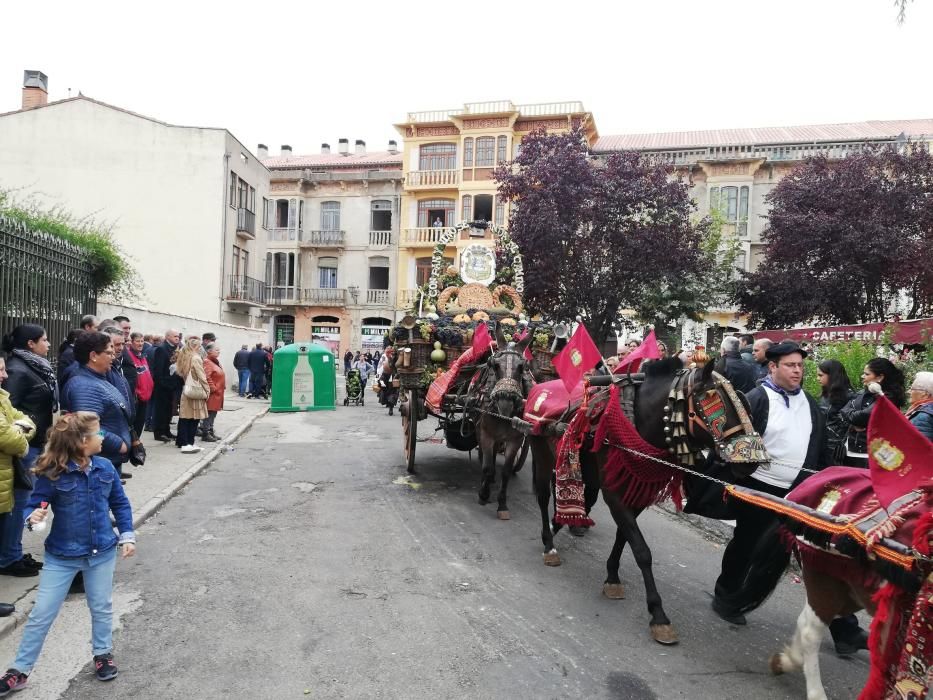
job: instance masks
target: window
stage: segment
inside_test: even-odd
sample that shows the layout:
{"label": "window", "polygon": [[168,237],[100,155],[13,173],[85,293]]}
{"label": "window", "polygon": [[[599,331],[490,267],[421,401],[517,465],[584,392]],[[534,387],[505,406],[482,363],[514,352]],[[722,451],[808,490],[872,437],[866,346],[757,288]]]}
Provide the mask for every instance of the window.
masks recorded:
{"label": "window", "polygon": [[503,135],[498,137],[497,142],[497,163],[500,164],[506,162],[507,156],[507,137]]}
{"label": "window", "polygon": [[237,186],[238,178],[236,174],[231,171],[230,176],[228,199],[228,203],[230,207],[236,208],[237,204]]}
{"label": "window", "polygon": [[479,221],[492,221],[493,213],[493,195],[484,194],[486,195],[476,195],[474,199],[474,220]]}
{"label": "window", "polygon": [[505,202],[501,196],[495,196],[495,220],[494,222],[496,226],[504,226],[505,212]]}
{"label": "window", "polygon": [[392,227],[392,202],[389,200],[373,200],[371,204],[371,231],[391,231]]}
{"label": "window", "polygon": [[262,200],[262,207],[263,205],[261,224],[263,228],[267,229],[274,226],[274,222],[271,218],[271,212],[273,209],[270,202],[267,198],[263,197]]}
{"label": "window", "polygon": [[337,258],[333,257],[323,257],[318,259],[319,281],[319,288],[324,289],[337,289]]}
{"label": "window", "polygon": [[[419,288],[429,282],[432,269],[432,258],[430,257],[416,259],[416,284]],[[441,269],[446,270],[449,266],[453,265],[453,258],[444,258],[444,263]]]}
{"label": "window", "polygon": [[255,213],[256,205],[256,190],[251,186],[249,186],[248,204],[247,208],[250,212]]}
{"label": "window", "polygon": [[476,139],[476,154],[475,163],[476,167],[491,167],[494,165],[495,145],[495,137],[482,137]]}
{"label": "window", "polygon": [[452,143],[441,143],[439,144],[429,144],[420,147],[419,170],[425,171],[448,170],[456,168],[456,144]]}
{"label": "window", "polygon": [[369,259],[369,289],[374,290],[389,290],[389,257],[375,256]]}
{"label": "window", "polygon": [[233,246],[233,272],[234,276],[249,276],[249,251],[238,246]]}
{"label": "window", "polygon": [[464,167],[473,167],[473,138],[469,137],[464,140],[464,156],[463,161]]}
{"label": "window", "polygon": [[235,277],[240,275],[240,253],[241,249],[237,246],[233,246],[233,274]]}
{"label": "window", "polygon": [[267,272],[270,272],[271,282],[272,286],[294,286],[296,274],[296,255],[293,253],[275,253],[268,256],[271,261],[271,272],[267,268]]}
{"label": "window", "polygon": [[749,199],[750,190],[748,186],[729,186],[719,187],[710,187],[710,211],[719,210],[724,218],[725,223],[736,226],[736,235],[743,236],[748,234],[748,221]]}
{"label": "window", "polygon": [[325,231],[336,231],[340,230],[340,203],[335,201],[328,201],[321,204],[321,229]]}
{"label": "window", "polygon": [[462,221],[467,222],[472,221],[472,195],[464,195],[462,198]]}
{"label": "window", "polygon": [[437,225],[444,226],[453,226],[455,215],[455,200],[451,199],[432,199],[430,200],[423,200],[418,202],[418,227],[428,227]]}

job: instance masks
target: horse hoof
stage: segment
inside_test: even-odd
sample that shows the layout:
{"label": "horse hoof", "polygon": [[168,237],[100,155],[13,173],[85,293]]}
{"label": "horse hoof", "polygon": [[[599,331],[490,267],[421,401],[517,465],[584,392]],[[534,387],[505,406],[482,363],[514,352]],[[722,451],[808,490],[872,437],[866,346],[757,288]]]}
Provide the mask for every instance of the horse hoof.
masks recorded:
{"label": "horse hoof", "polygon": [[769,665],[770,670],[773,675],[781,675],[785,673],[784,665],[782,661],[782,654],[776,653],[770,658]]}
{"label": "horse hoof", "polygon": [[484,498],[483,496],[479,496],[478,499],[478,503],[481,505],[487,505],[490,501],[488,497]]}
{"label": "horse hoof", "polygon": [[679,639],[675,630],[671,624],[664,624],[662,625],[651,625],[650,628],[652,636],[655,641],[663,645],[675,645],[679,643]]}
{"label": "horse hoof", "polygon": [[500,520],[510,520],[510,515],[509,511],[505,510],[499,510],[501,511],[497,511],[497,518]]}
{"label": "horse hoof", "polygon": [[614,600],[619,600],[624,599],[624,586],[620,583],[604,583],[603,590],[603,595],[608,598]]}
{"label": "horse hoof", "polygon": [[561,560],[559,555],[556,550],[552,550],[543,555],[545,565],[555,567],[561,565]]}

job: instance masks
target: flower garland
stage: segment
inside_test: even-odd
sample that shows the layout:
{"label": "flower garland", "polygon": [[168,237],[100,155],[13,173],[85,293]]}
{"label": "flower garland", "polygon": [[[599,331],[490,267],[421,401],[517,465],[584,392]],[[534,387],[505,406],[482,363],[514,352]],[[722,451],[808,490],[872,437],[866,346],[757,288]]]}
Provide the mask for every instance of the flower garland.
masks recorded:
{"label": "flower garland", "polygon": [[[448,228],[441,233],[432,253],[431,275],[428,284],[428,297],[435,300],[440,292],[438,280],[445,270],[445,264],[444,253],[448,245],[456,239],[460,232],[473,228],[472,222],[462,222],[456,226]],[[497,249],[503,250],[511,260],[511,266],[514,273],[514,281],[512,285],[520,296],[524,293],[524,284],[523,260],[519,248],[504,228],[491,224],[486,227],[494,234]]]}

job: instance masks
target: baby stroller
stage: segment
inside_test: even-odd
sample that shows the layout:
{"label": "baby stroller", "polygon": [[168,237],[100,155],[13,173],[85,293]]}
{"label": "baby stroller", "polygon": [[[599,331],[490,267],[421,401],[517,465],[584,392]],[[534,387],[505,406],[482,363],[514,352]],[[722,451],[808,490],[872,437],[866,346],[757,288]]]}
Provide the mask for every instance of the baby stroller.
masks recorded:
{"label": "baby stroller", "polygon": [[351,369],[346,374],[345,380],[346,384],[346,396],[344,400],[344,406],[348,406],[351,402],[355,405],[364,406],[364,386],[359,369]]}

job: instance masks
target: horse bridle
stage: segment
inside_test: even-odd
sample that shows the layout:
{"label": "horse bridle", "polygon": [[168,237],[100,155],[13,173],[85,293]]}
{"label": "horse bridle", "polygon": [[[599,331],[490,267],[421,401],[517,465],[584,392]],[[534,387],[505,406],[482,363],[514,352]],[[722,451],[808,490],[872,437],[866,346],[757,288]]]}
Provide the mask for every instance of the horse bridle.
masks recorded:
{"label": "horse bridle", "polygon": [[[511,399],[519,411],[524,405],[525,399],[521,379],[517,379],[513,376],[515,367],[515,362],[509,362],[502,378],[497,378],[490,393],[490,401],[497,401],[501,399]],[[510,347],[494,354],[491,359],[499,360],[506,356],[510,359],[514,358],[519,362],[523,362],[524,358],[522,354]]]}

